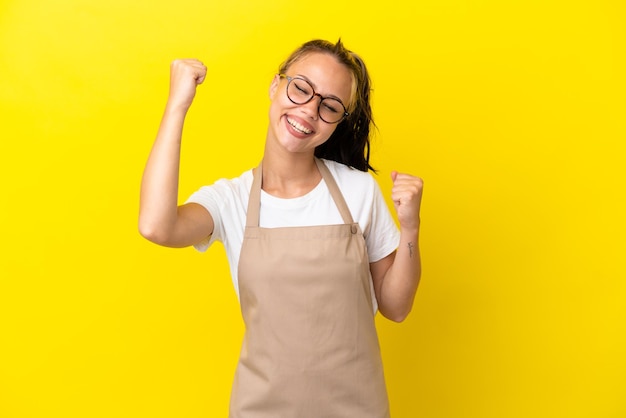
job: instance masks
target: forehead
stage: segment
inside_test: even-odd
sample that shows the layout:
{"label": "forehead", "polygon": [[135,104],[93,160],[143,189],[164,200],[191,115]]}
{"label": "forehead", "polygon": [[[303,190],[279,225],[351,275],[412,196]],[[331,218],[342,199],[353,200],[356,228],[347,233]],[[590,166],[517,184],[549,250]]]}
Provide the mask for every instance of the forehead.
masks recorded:
{"label": "forehead", "polygon": [[316,91],[324,96],[327,95],[336,96],[347,104],[350,100],[352,88],[352,75],[349,69],[330,54],[317,52],[312,52],[303,56],[290,65],[287,71],[289,76],[302,76],[311,82]]}

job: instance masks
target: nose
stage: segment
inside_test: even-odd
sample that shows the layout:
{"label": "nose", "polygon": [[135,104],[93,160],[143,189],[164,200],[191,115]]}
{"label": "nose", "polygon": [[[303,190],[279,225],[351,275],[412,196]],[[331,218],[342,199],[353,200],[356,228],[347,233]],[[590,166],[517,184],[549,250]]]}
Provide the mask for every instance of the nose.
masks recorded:
{"label": "nose", "polygon": [[309,102],[301,105],[300,106],[303,112],[305,113],[314,120],[317,120],[319,117],[319,106],[323,97],[316,92]]}

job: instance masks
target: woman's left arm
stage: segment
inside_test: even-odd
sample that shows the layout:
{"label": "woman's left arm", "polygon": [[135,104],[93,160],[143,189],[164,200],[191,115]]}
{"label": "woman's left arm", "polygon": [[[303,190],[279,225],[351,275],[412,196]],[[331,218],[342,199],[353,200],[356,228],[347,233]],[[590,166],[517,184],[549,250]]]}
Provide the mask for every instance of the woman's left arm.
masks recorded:
{"label": "woman's left arm", "polygon": [[411,310],[421,275],[421,265],[419,248],[420,209],[422,194],[423,182],[420,178],[394,171],[391,175],[393,180],[392,197],[400,226],[401,239],[398,249],[386,257],[370,265],[379,310],[386,318],[398,322],[403,321],[408,315]]}

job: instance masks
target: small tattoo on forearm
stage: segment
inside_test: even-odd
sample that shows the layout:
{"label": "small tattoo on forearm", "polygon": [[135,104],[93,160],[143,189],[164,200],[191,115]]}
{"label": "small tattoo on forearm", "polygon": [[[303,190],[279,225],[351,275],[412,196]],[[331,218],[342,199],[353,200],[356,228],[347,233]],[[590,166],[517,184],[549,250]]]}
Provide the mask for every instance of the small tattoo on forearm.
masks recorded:
{"label": "small tattoo on forearm", "polygon": [[413,258],[414,250],[414,243],[410,242],[409,242],[407,246],[408,246],[410,259],[411,258]]}

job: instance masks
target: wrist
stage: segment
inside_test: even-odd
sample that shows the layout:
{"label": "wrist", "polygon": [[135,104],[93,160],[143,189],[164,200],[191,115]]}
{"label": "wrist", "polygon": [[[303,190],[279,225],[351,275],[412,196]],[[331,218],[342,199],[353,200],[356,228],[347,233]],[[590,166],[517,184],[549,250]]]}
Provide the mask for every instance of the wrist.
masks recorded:
{"label": "wrist", "polygon": [[400,225],[400,230],[401,236],[406,237],[410,239],[412,238],[416,238],[419,234],[420,228],[420,223],[419,218],[416,223],[412,225],[408,225],[406,226]]}
{"label": "wrist", "polygon": [[168,101],[165,108],[164,115],[165,117],[180,118],[185,118],[188,111],[189,107],[182,104]]}

